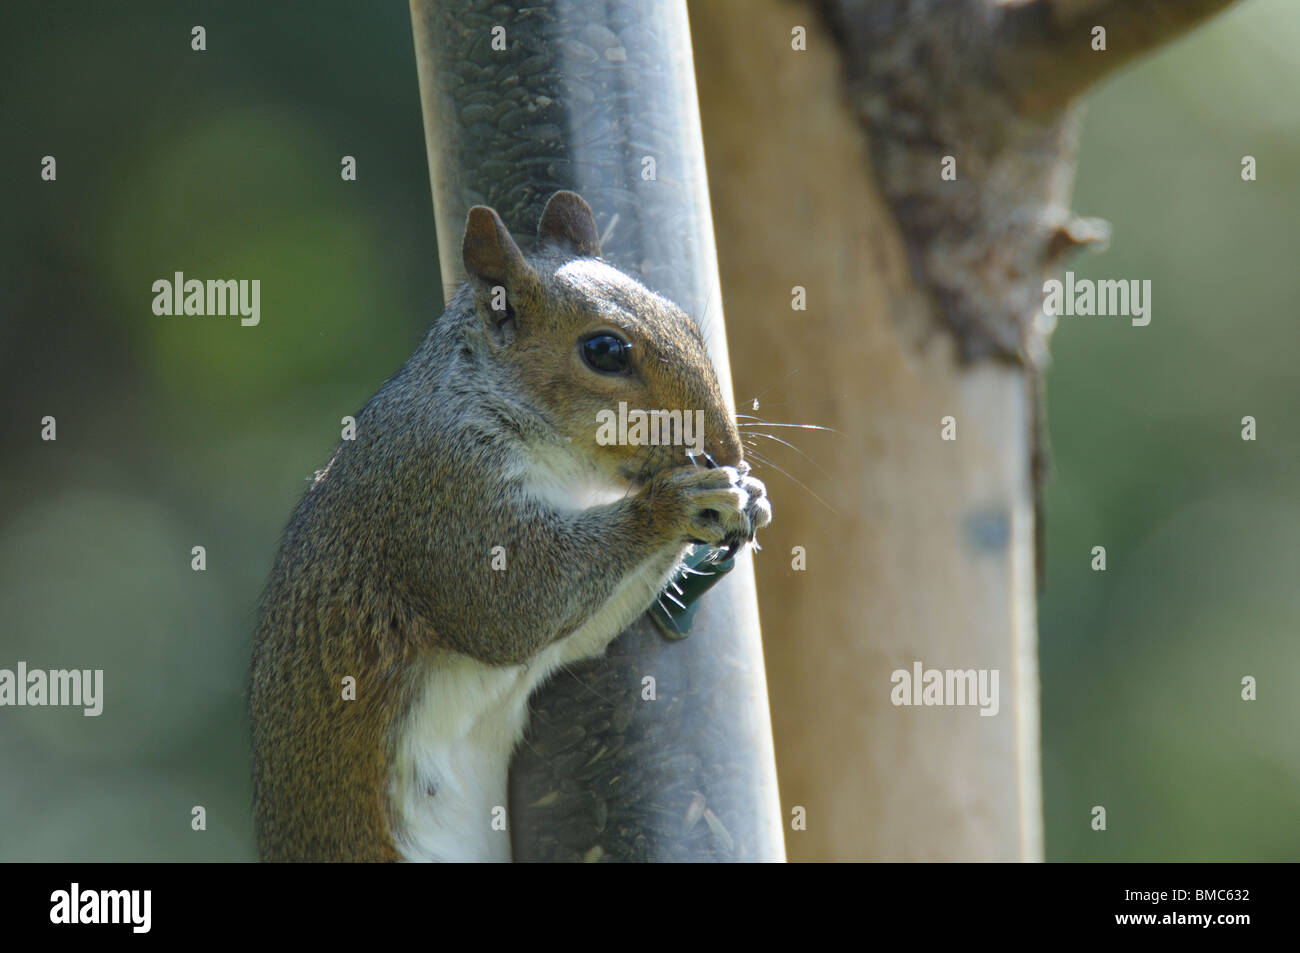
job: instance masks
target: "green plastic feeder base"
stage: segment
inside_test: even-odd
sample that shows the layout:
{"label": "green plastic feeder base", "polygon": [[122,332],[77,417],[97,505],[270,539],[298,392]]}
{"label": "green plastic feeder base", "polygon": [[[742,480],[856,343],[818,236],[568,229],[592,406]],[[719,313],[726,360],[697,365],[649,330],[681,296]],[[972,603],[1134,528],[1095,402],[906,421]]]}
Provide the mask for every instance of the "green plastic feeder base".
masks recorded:
{"label": "green plastic feeder base", "polygon": [[684,639],[689,635],[694,621],[699,597],[715,585],[736,564],[734,555],[723,557],[726,551],[707,546],[695,546],[687,555],[684,566],[673,578],[650,610],[650,614],[660,631],[669,639]]}

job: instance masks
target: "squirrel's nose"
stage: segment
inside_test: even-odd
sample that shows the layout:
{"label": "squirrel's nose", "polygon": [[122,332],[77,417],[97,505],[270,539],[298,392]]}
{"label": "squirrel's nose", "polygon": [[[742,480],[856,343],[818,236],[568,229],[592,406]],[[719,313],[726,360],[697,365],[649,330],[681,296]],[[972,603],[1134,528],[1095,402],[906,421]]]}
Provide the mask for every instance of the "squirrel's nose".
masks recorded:
{"label": "squirrel's nose", "polygon": [[728,434],[724,441],[709,448],[708,456],[715,466],[728,466],[736,468],[747,467],[743,460],[742,448],[738,436]]}
{"label": "squirrel's nose", "polygon": [[729,417],[726,421],[726,428],[722,432],[722,441],[720,462],[724,462],[728,466],[738,467],[742,464],[744,455],[739,433],[733,421]]}

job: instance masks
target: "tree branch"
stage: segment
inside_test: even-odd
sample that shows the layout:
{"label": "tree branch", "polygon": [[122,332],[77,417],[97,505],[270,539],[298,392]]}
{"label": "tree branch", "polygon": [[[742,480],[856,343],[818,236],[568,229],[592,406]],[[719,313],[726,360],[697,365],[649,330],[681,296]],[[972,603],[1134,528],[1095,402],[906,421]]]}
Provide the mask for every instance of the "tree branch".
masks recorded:
{"label": "tree branch", "polygon": [[[993,0],[995,11],[993,30],[995,72],[1022,111],[1034,113],[1063,108],[1094,84],[1142,54],[1172,40],[1232,4],[1236,0]],[[1097,26],[1105,27],[1106,50],[1094,50],[1092,31]]]}

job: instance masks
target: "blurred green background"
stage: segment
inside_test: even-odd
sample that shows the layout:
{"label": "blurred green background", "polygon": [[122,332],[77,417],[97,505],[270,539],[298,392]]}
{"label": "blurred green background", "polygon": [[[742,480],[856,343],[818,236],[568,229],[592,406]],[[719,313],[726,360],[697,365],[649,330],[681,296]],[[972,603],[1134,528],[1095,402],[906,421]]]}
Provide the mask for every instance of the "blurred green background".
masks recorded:
{"label": "blurred green background", "polygon": [[[1300,8],[1283,0],[1251,0],[1112,80],[1093,95],[1084,127],[1074,208],[1114,225],[1110,250],[1073,259],[1077,277],[1151,279],[1154,316],[1145,329],[1116,318],[1061,317],[1054,340],[1047,405],[1056,466],[1048,497],[1048,587],[1040,608],[1047,855],[1052,860],[1300,860],[1300,494],[1300,99]],[[1109,831],[1099,836],[1085,822],[1094,803],[1107,806]],[[1090,549],[1107,546],[1108,572],[1091,572]],[[1241,702],[1241,677],[1257,677],[1259,701]],[[1241,156],[1257,157],[1259,181],[1241,181]],[[1241,440],[1241,417],[1258,420],[1257,441]]]}
{"label": "blurred green background", "polygon": [[[340,425],[402,363],[442,304],[417,84],[406,4],[135,3],[8,3],[0,47],[0,171],[5,188],[0,333],[0,666],[104,668],[105,714],[85,719],[79,709],[0,709],[0,860],[253,860],[244,682],[256,604],[282,527],[312,472],[327,460]],[[1300,465],[1300,329],[1297,324],[1300,187],[1300,12],[1283,0],[1256,0],[1110,82],[1094,96],[1085,126],[1075,209],[1113,222],[1111,250],[1072,262],[1079,277],[1152,279],[1154,308],[1149,328],[1107,318],[1060,318],[1048,388],[1056,473],[1048,497],[1049,586],[1040,607],[1047,854],[1051,860],[1294,860],[1300,857],[1300,639]],[[193,277],[261,278],[261,326],[243,329],[235,318],[154,317],[151,283],[180,269]],[[1092,804],[1106,805],[1111,832],[1097,836],[1087,825]],[[1260,701],[1239,701],[1241,675],[1258,677]],[[58,182],[41,182],[38,163],[45,154],[58,158]],[[1241,155],[1259,158],[1259,182],[1240,181]],[[1107,546],[1109,572],[1089,570],[1091,546]],[[1257,416],[1259,440],[1240,441],[1240,417]],[[190,27],[206,26],[208,52],[190,51]],[[358,181],[340,181],[341,156],[357,157]],[[57,417],[58,442],[39,440],[39,420]],[[190,831],[191,806],[207,808],[208,831]],[[207,572],[191,571],[191,546],[207,547]]]}

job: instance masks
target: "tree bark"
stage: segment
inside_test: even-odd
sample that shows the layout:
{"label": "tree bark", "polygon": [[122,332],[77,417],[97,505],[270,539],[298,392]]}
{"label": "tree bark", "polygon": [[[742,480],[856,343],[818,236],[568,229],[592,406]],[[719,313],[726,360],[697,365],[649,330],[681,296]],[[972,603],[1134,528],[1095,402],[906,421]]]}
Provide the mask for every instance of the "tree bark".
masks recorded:
{"label": "tree bark", "polygon": [[[1039,860],[1043,857],[1035,599],[1037,503],[1044,471],[1039,380],[1053,323],[1041,315],[1042,281],[1071,249],[1106,238],[1105,224],[1076,218],[1068,210],[1079,121],[1076,97],[1099,77],[1228,4],[1226,0],[1001,0],[703,0],[690,6],[724,300],[733,320],[729,337],[740,410],[767,421],[819,424],[833,433],[753,427],[797,444],[816,465],[756,436],[757,447],[808,486],[806,490],[767,471],[776,517],[756,562],[782,799],[787,824],[802,808],[807,830],[787,829],[787,853],[792,860]],[[919,663],[925,668],[998,672],[1000,710],[985,717],[977,708],[895,705],[893,677]],[[1091,49],[1093,25],[1107,25],[1108,53]],[[794,287],[806,288],[807,311],[791,310]],[[793,48],[798,26],[806,30],[806,51]],[[950,416],[957,439],[945,440],[940,430]],[[806,551],[806,569],[797,569],[797,546]],[[956,178],[941,175],[947,157]]]}

